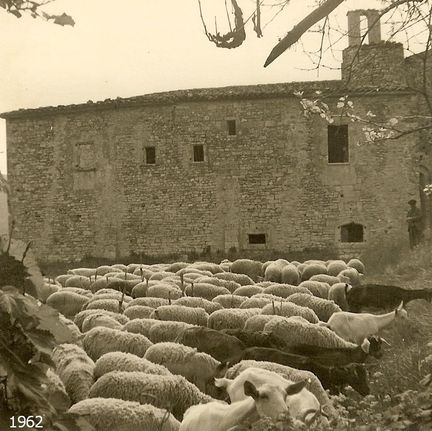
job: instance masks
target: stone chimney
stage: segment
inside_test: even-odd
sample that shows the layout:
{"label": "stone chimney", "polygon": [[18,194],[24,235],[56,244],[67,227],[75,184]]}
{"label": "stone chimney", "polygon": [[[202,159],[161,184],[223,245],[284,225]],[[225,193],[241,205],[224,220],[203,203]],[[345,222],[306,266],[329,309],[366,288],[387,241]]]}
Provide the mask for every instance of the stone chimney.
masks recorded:
{"label": "stone chimney", "polygon": [[[382,41],[381,36],[380,13],[378,10],[370,9],[368,10],[356,10],[347,12],[348,22],[348,47],[343,51],[342,74],[342,79],[349,87],[368,87],[372,86],[381,87],[396,87],[405,85],[404,66],[404,56],[403,45],[400,43],[388,42]],[[367,35],[362,43],[361,27],[360,23],[363,16],[367,18]]]}

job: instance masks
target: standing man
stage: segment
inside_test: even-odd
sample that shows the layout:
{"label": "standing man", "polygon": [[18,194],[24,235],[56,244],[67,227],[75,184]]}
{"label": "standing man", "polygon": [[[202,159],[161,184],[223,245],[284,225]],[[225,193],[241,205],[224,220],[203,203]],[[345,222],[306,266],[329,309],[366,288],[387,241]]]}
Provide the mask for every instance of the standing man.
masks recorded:
{"label": "standing man", "polygon": [[419,244],[422,238],[423,231],[423,227],[422,218],[423,218],[421,210],[416,206],[416,200],[412,199],[408,201],[410,208],[407,214],[406,220],[408,225],[410,248],[412,249]]}

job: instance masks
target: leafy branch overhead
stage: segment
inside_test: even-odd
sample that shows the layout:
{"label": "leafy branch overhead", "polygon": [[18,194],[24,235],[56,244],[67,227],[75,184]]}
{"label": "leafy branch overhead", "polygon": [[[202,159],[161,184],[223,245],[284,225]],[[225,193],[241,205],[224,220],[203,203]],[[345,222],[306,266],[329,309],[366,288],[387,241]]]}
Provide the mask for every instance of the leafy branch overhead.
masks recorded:
{"label": "leafy branch overhead", "polygon": [[41,18],[59,25],[63,26],[67,25],[74,26],[75,22],[71,16],[64,13],[60,15],[50,14],[43,10],[43,7],[55,0],[36,1],[28,0],[0,0],[0,7],[4,9],[18,18],[22,18],[23,14],[28,14],[34,18]]}

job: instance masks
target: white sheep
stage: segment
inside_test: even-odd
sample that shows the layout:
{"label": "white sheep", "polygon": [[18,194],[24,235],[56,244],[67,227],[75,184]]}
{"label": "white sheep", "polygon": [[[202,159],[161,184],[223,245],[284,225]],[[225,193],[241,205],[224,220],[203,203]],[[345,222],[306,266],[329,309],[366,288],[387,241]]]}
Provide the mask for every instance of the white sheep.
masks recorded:
{"label": "white sheep", "polygon": [[242,361],[228,369],[225,378],[233,379],[245,370],[246,370],[252,367],[275,372],[286,379],[295,382],[307,380],[311,381],[308,385],[308,390],[313,393],[318,400],[324,410],[331,415],[335,415],[336,413],[327,393],[322,386],[318,378],[311,372],[304,370],[299,370],[294,368],[271,362],[264,361],[242,360]]}
{"label": "white sheep", "polygon": [[219,295],[230,294],[230,292],[227,288],[208,283],[192,283],[185,288],[185,295],[194,297],[198,296],[211,301],[214,298]]}
{"label": "white sheep", "polygon": [[156,364],[165,366],[171,373],[182,375],[197,386],[202,392],[206,392],[206,385],[215,377],[222,377],[226,370],[225,365],[215,359],[207,353],[198,352],[195,348],[172,342],[163,342],[152,345],[146,352],[144,358]]}
{"label": "white sheep", "polygon": [[325,325],[337,334],[342,338],[357,345],[361,345],[365,338],[373,335],[377,335],[380,330],[390,325],[396,320],[403,320],[407,318],[407,312],[403,307],[403,301],[394,311],[389,313],[378,315],[367,313],[354,313],[343,311],[333,314]]}
{"label": "white sheep", "polygon": [[223,272],[222,268],[218,264],[210,262],[201,261],[197,261],[190,265],[189,264],[189,268],[194,268],[198,269],[202,271],[207,271],[213,274],[219,273]]}
{"label": "white sheep", "polygon": [[216,401],[202,405],[192,406],[186,411],[182,422],[179,431],[224,431],[235,430],[239,424],[245,420],[253,423],[260,417],[268,417],[272,419],[277,419],[281,413],[287,412],[288,408],[285,402],[285,398],[292,391],[292,385],[285,388],[280,388],[279,386],[267,384],[262,385],[258,388],[251,382],[245,381],[243,387],[245,399],[229,404]]}
{"label": "white sheep", "polygon": [[79,294],[87,297],[88,298],[92,298],[93,296],[92,292],[88,290],[80,288],[74,287],[65,287],[61,288],[62,293],[63,292],[71,292]]}
{"label": "white sheep", "polygon": [[230,272],[240,274],[244,274],[248,276],[255,282],[259,281],[259,279],[262,279],[263,274],[262,263],[258,261],[249,259],[237,259],[232,263],[230,268]]}
{"label": "white sheep", "polygon": [[164,298],[145,297],[145,298],[141,297],[140,298],[136,298],[129,303],[128,302],[128,306],[133,306],[138,305],[151,307],[155,309],[160,306],[167,305],[169,305],[169,300]]}
{"label": "white sheep", "polygon": [[294,346],[304,344],[315,346],[330,348],[356,348],[355,344],[348,342],[326,327],[311,323],[300,317],[293,317],[282,319],[274,319],[268,322],[264,327],[264,331],[271,332],[278,338],[283,340],[287,345]]}
{"label": "white sheep", "polygon": [[90,285],[92,284],[92,281],[90,277],[83,276],[77,275],[72,275],[72,277],[68,278],[65,282],[65,287],[77,287],[85,289],[90,289]]}
{"label": "white sheep", "polygon": [[347,292],[353,287],[347,283],[343,282],[339,282],[332,285],[328,292],[328,299],[334,301],[340,307],[342,311],[349,311],[349,306],[346,297]]}
{"label": "white sheep", "polygon": [[282,389],[291,387],[293,394],[288,393],[288,395],[285,399],[286,404],[292,417],[296,419],[300,420],[308,425],[320,414],[321,408],[320,404],[315,395],[306,388],[308,380],[304,380],[300,382],[294,383],[275,372],[255,367],[250,367],[243,371],[232,380],[227,378],[215,379],[215,386],[225,388],[230,398],[231,402],[237,402],[245,399],[247,396],[244,391],[244,384],[247,380],[259,388],[265,384],[270,384]]}
{"label": "white sheep", "polygon": [[179,321],[160,321],[151,326],[149,334],[149,339],[154,343],[173,341],[186,329],[197,326]]}
{"label": "white sheep", "polygon": [[130,321],[123,325],[122,330],[133,333],[137,333],[145,336],[149,339],[151,327],[155,324],[160,323],[160,321],[155,319],[143,318],[145,319],[134,319]]}
{"label": "white sheep", "polygon": [[272,281],[276,283],[281,283],[282,281],[282,269],[290,263],[287,260],[283,259],[278,259],[278,260],[270,262],[268,265],[264,264],[265,269],[264,276],[264,280],[267,281]]}
{"label": "white sheep", "polygon": [[275,318],[275,316],[273,315],[269,315],[260,314],[249,317],[246,321],[243,329],[246,331],[250,331],[259,332],[263,331],[266,324],[271,320]]}
{"label": "white sheep", "polygon": [[129,319],[125,316],[121,314],[99,309],[92,309],[88,310],[84,310],[78,313],[74,318],[74,322],[78,327],[81,331],[82,329],[82,325],[86,317],[93,314],[102,315],[106,315],[116,320],[123,325],[129,321]]}
{"label": "white sheep", "polygon": [[291,264],[290,264],[283,266],[283,267],[281,271],[281,283],[286,284],[294,285],[298,285],[300,282],[301,277],[297,267]]}
{"label": "white sheep", "polygon": [[227,309],[218,310],[210,314],[208,321],[208,328],[219,330],[224,329],[242,329],[244,325],[248,318],[254,315],[262,313],[260,308],[238,309],[231,309],[227,308]]}
{"label": "white sheep", "polygon": [[84,306],[89,302],[89,298],[79,294],[71,292],[64,292],[60,291],[54,293],[49,296],[46,302],[46,304],[54,308],[68,318],[72,318],[82,310]]}
{"label": "white sheep", "polygon": [[57,276],[55,279],[55,283],[59,284],[64,287],[67,279],[71,278],[74,275],[70,274],[64,274]]}
{"label": "white sheep", "polygon": [[91,301],[90,301],[85,305],[85,309],[89,310],[92,309],[104,310],[114,312],[118,312],[122,313],[123,312],[125,308],[125,304],[120,302],[122,301],[116,299],[112,299],[104,298],[102,299],[95,299]]}
{"label": "white sheep", "polygon": [[306,287],[294,286],[295,285],[276,283],[278,284],[273,284],[264,288],[263,293],[278,296],[282,298],[286,298],[291,295],[295,293],[299,293],[312,294]]}
{"label": "white sheep", "polygon": [[354,267],[350,267],[341,271],[338,275],[338,277],[344,276],[349,278],[349,283],[353,286],[359,286],[361,283],[361,279],[363,276],[363,274],[360,274]]}
{"label": "white sheep", "polygon": [[316,262],[308,263],[305,262],[306,265],[303,268],[301,272],[301,280],[303,281],[308,280],[313,276],[319,274],[327,274],[328,272],[327,268],[324,263],[320,263]]}
{"label": "white sheep", "polygon": [[122,372],[121,371],[107,373],[98,379],[91,388],[89,398],[99,397],[114,398],[125,400],[136,401],[142,404],[149,403],[159,408],[163,408],[169,410],[177,419],[181,420],[185,411],[190,407],[201,402],[206,403],[214,400],[209,396],[202,393],[197,387],[182,376],[178,375],[155,375],[139,372]]}
{"label": "white sheep", "polygon": [[318,275],[314,275],[308,280],[313,281],[317,281],[329,284],[331,286],[342,281],[339,277],[326,274],[316,274]]}
{"label": "white sheep", "polygon": [[42,385],[43,393],[46,398],[51,405],[55,405],[58,410],[63,411],[68,409],[71,405],[71,401],[64,384],[56,372],[50,368],[46,371],[47,382]]}
{"label": "white sheep", "polygon": [[212,301],[207,300],[203,298],[197,297],[183,297],[174,301],[172,305],[179,305],[194,308],[201,308],[205,310],[209,314],[215,311],[223,308],[222,305]]}
{"label": "white sheep", "polygon": [[249,298],[240,305],[241,310],[242,309],[251,308],[262,308],[266,305],[271,303],[276,300],[277,301],[282,299],[272,295],[268,295],[268,297],[264,296],[257,296],[261,294],[257,294]]}
{"label": "white sheep", "polygon": [[96,268],[75,268],[77,269],[72,269],[68,270],[69,275],[70,274],[82,276],[87,278],[93,276],[95,276],[96,272]]}
{"label": "white sheep", "polygon": [[241,286],[234,291],[233,294],[235,295],[251,297],[256,294],[261,293],[265,290],[261,287],[254,284],[255,285],[247,285]]}
{"label": "white sheep", "polygon": [[327,322],[332,315],[334,313],[342,311],[340,307],[333,301],[332,301],[314,296],[297,293],[292,295],[288,299],[289,301],[297,305],[309,308],[314,311],[320,321]]}
{"label": "white sheep", "polygon": [[87,355],[85,351],[79,347],[73,344],[60,344],[55,347],[53,351],[52,358],[56,368],[56,372],[62,381],[73,404],[88,397],[89,392],[94,380],[93,375],[95,364]]}
{"label": "white sheep", "polygon": [[107,291],[107,289],[102,289],[97,292],[97,293],[92,295],[92,297],[89,302],[90,303],[97,300],[106,299],[113,299],[118,301],[122,300],[126,305],[134,299],[131,296],[127,295],[123,295],[122,292],[117,291],[110,289],[108,289],[112,292],[102,293]]}
{"label": "white sheep", "polygon": [[68,319],[60,313],[59,314],[59,320],[65,325],[66,325],[70,332],[72,338],[70,342],[71,344],[75,344],[79,346],[80,347],[82,347],[82,340],[83,336],[82,333],[78,327],[72,320]]}
{"label": "white sheep", "polygon": [[194,325],[207,326],[207,322],[209,317],[208,313],[202,308],[196,308],[188,307],[180,305],[165,305],[157,308],[153,311],[149,317],[152,319],[156,319],[168,321],[176,321],[188,323]]}
{"label": "white sheep", "polygon": [[244,274],[238,274],[230,272],[222,272],[214,274],[214,277],[220,279],[229,281],[233,281],[240,284],[241,285],[249,285],[254,284],[254,281],[248,276]]}
{"label": "white sheep", "polygon": [[240,284],[234,281],[230,280],[226,280],[218,278],[206,276],[202,276],[197,278],[196,278],[195,282],[198,283],[202,283],[215,284],[213,285],[224,287],[229,290],[229,292],[233,293],[239,286],[240,288]]}
{"label": "white sheep", "polygon": [[97,360],[101,356],[106,353],[113,351],[120,351],[134,354],[143,357],[147,349],[152,343],[148,338],[142,335],[104,327],[95,327],[85,334],[83,341],[83,345],[86,352],[93,360]]}
{"label": "white sheep", "polygon": [[274,302],[263,307],[261,313],[265,315],[276,315],[286,317],[296,316],[300,316],[312,323],[317,323],[319,320],[317,316],[313,310],[303,306],[297,305],[288,301],[282,302]]}
{"label": "white sheep", "polygon": [[83,333],[87,332],[95,327],[105,327],[115,329],[122,329],[122,324],[112,317],[108,315],[101,313],[95,313],[87,315],[84,320],[82,324],[82,331]]}
{"label": "white sheep", "polygon": [[348,261],[347,266],[350,267],[354,268],[361,274],[365,274],[365,267],[363,263],[358,259],[357,258],[353,258]]}
{"label": "white sheep", "polygon": [[298,287],[302,287],[306,288],[315,296],[326,299],[328,298],[328,294],[330,287],[330,285],[326,283],[317,281],[305,280],[307,281],[302,281]]}
{"label": "white sheep", "polygon": [[227,308],[239,308],[243,302],[245,302],[248,298],[249,297],[230,294],[225,294],[223,295],[219,295],[214,298],[213,298],[212,302],[214,302],[221,305],[222,307]]}
{"label": "white sheep", "polygon": [[123,314],[129,318],[131,320],[138,319],[149,318],[152,313],[153,313],[155,309],[151,307],[147,306],[139,305],[136,305],[132,306],[127,306],[124,311]]}
{"label": "white sheep", "polygon": [[183,294],[182,290],[174,284],[167,282],[159,282],[152,286],[148,287],[146,294],[148,297],[163,298],[171,300],[175,300],[181,298]]}
{"label": "white sheep", "polygon": [[342,260],[331,260],[327,262],[327,271],[328,275],[337,276],[343,270],[347,268],[347,264]]}
{"label": "white sheep", "polygon": [[130,431],[144,430],[147,431],[178,431],[181,423],[165,410],[154,407],[153,405],[111,398],[91,398],[79,402],[71,407],[68,412],[75,415],[84,417],[97,431],[115,430]]}
{"label": "white sheep", "polygon": [[135,371],[144,372],[148,374],[171,375],[171,373],[167,368],[162,365],[159,365],[148,360],[129,353],[119,352],[111,352],[101,356],[95,363],[94,374],[95,381],[103,375],[113,371]]}

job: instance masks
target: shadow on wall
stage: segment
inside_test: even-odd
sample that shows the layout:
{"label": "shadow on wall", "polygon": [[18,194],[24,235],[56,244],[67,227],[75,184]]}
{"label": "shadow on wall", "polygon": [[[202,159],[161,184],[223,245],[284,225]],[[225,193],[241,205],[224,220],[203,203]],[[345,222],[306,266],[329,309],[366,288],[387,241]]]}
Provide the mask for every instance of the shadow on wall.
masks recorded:
{"label": "shadow on wall", "polygon": [[4,192],[0,190],[0,235],[3,235],[8,234],[8,211],[7,198],[7,194]]}

